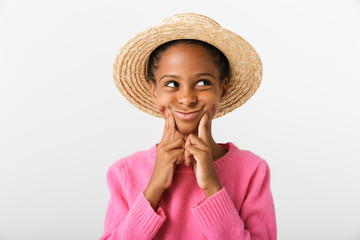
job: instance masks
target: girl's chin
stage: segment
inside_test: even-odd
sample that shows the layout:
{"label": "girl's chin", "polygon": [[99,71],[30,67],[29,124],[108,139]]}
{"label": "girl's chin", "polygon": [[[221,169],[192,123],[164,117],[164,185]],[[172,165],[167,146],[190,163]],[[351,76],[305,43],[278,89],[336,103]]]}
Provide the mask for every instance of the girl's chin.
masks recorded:
{"label": "girl's chin", "polygon": [[196,134],[198,131],[198,124],[191,122],[193,123],[186,124],[180,123],[176,123],[177,125],[177,130],[181,133],[185,135],[187,135],[191,133]]}

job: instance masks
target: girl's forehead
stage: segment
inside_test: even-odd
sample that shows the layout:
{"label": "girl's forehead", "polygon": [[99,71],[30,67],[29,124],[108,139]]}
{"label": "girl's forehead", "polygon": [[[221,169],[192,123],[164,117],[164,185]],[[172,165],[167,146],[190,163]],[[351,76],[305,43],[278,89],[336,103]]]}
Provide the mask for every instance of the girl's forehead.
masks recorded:
{"label": "girl's forehead", "polygon": [[186,66],[197,66],[199,67],[204,65],[214,67],[215,65],[215,61],[211,55],[206,49],[201,46],[193,44],[186,44],[183,43],[172,46],[164,51],[159,60],[159,67],[166,65],[169,67],[180,67],[177,65]]}
{"label": "girl's forehead", "polygon": [[175,45],[168,49],[161,55],[159,63],[160,67],[165,64],[173,64],[175,67],[177,64],[186,65],[200,65],[198,66],[205,64],[215,65],[212,57],[210,53],[207,52],[207,50],[200,46],[194,45],[187,45],[181,44],[183,45]]}
{"label": "girl's forehead", "polygon": [[157,67],[155,71],[156,79],[160,79],[165,75],[177,76],[180,78],[192,78],[201,74],[204,75],[211,75],[215,77],[215,78],[219,78],[219,70],[212,58],[211,54],[208,53],[207,50],[200,46],[185,44],[177,45],[170,48],[163,52]]}
{"label": "girl's forehead", "polygon": [[180,52],[188,52],[193,53],[195,54],[200,52],[210,56],[210,53],[202,46],[197,44],[185,43],[181,43],[181,42],[171,46],[164,51],[162,55],[167,54],[174,54],[174,53],[178,54]]}

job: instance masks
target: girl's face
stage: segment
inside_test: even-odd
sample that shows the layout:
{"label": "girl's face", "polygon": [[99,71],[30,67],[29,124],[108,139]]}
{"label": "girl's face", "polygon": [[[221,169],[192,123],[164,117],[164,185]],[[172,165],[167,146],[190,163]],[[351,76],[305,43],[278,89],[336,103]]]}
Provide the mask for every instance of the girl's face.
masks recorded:
{"label": "girl's face", "polygon": [[161,54],[158,66],[154,71],[154,76],[156,80],[156,84],[150,83],[151,92],[154,100],[163,116],[165,117],[164,108],[172,111],[178,131],[184,134],[197,133],[199,123],[202,116],[213,107],[213,111],[209,119],[213,119],[219,104],[223,101],[227,92],[226,80],[220,82],[220,73],[218,68],[215,64],[211,55],[202,47],[198,45],[181,43],[170,47]]}

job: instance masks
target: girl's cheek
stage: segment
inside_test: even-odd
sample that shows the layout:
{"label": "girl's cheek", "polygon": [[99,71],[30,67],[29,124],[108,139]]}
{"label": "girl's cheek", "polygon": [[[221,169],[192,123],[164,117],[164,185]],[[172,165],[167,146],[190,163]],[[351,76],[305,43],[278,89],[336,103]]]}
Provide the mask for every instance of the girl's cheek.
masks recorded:
{"label": "girl's cheek", "polygon": [[215,109],[215,105],[213,103],[210,108],[210,114],[212,115],[214,113]]}
{"label": "girl's cheek", "polygon": [[164,118],[165,116],[165,110],[169,105],[169,103],[165,100],[167,99],[162,98],[158,98],[157,105],[159,111],[163,116]]}
{"label": "girl's cheek", "polygon": [[161,114],[165,119],[166,116],[166,107],[164,107],[158,106],[158,109]]}
{"label": "girl's cheek", "polygon": [[212,104],[210,107],[209,111],[210,113],[210,118],[213,119],[213,118],[216,114],[218,107],[218,105],[216,104]]}

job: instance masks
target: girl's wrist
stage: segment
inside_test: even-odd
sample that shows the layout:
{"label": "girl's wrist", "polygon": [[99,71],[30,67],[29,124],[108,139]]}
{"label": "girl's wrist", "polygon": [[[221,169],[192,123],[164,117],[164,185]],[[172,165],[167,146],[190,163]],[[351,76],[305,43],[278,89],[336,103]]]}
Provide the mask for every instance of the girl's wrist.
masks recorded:
{"label": "girl's wrist", "polygon": [[204,192],[206,196],[206,198],[209,198],[221,190],[222,188],[221,184],[219,182],[210,187],[206,189],[203,189]]}
{"label": "girl's wrist", "polygon": [[143,193],[145,197],[149,202],[153,209],[156,211],[156,210],[158,207],[161,197],[161,196],[163,192],[161,189],[151,186],[150,182]]}

